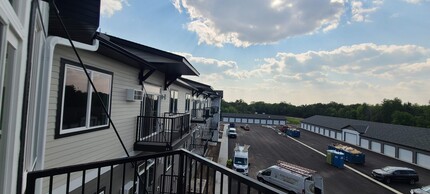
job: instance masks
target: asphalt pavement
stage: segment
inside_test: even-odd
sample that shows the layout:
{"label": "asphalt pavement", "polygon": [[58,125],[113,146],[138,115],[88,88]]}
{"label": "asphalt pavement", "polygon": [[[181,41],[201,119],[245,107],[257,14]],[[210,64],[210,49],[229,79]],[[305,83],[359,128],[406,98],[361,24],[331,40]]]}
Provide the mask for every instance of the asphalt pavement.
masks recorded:
{"label": "asphalt pavement", "polygon": [[[240,128],[240,124],[236,125],[238,136],[236,139],[229,139],[228,148],[229,158],[233,158],[233,151],[235,143],[246,144],[250,145],[249,153],[250,169],[249,176],[256,179],[256,175],[259,170],[264,169],[275,164],[279,160],[281,160],[315,170],[324,178],[324,190],[326,194],[352,194],[375,193],[375,194],[394,193],[393,191],[383,187],[384,183],[376,183],[359,174],[370,176],[372,169],[379,168],[389,165],[410,167],[416,170],[420,176],[420,182],[414,185],[399,183],[393,183],[388,186],[402,193],[409,193],[410,189],[420,187],[424,185],[430,185],[430,170],[425,169],[387,156],[362,149],[359,150],[366,154],[366,162],[363,166],[345,163],[353,169],[345,168],[339,169],[326,163],[326,157],[317,152],[325,153],[329,144],[339,141],[310,132],[301,129],[301,137],[296,139],[304,144],[302,144],[292,139],[279,134],[278,131],[263,127],[260,125],[250,125],[251,131],[246,131]],[[306,144],[316,150],[313,150],[305,146]]]}

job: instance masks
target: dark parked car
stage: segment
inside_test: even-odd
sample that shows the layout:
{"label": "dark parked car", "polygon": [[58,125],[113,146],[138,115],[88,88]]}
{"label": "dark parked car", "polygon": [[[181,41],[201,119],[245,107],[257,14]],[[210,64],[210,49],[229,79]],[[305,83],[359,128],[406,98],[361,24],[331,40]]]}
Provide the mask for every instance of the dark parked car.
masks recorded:
{"label": "dark parked car", "polygon": [[412,194],[430,194],[430,185],[426,185],[428,186],[424,186],[420,188],[413,189],[409,192]]}
{"label": "dark parked car", "polygon": [[403,182],[407,182],[411,184],[414,184],[419,181],[419,177],[415,170],[408,168],[404,167],[400,167],[388,166],[380,169],[376,169],[372,171],[372,175],[375,179],[389,183],[393,181]]}

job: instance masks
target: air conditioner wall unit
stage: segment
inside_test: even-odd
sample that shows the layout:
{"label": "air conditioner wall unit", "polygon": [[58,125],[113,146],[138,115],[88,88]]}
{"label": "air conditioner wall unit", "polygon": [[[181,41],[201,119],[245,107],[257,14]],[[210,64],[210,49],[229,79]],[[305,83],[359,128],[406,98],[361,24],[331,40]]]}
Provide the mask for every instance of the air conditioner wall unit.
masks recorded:
{"label": "air conditioner wall unit", "polygon": [[126,93],[127,93],[126,98],[127,101],[141,101],[143,100],[144,92],[142,90],[128,89],[127,88]]}

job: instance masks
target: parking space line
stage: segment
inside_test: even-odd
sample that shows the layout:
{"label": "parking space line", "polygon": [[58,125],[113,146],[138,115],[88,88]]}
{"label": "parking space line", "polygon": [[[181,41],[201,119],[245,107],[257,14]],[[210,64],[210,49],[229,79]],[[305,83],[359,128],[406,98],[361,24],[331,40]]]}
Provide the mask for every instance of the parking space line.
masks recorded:
{"label": "parking space line", "polygon": [[[361,172],[347,165],[344,165],[345,167],[359,175],[381,186],[393,192],[394,193],[398,194],[402,194],[402,193],[387,185],[382,183],[381,182],[376,180]],[[312,150],[326,157],[326,154],[323,153],[317,150],[302,142],[294,138],[287,136],[286,137],[288,138],[295,141]]]}

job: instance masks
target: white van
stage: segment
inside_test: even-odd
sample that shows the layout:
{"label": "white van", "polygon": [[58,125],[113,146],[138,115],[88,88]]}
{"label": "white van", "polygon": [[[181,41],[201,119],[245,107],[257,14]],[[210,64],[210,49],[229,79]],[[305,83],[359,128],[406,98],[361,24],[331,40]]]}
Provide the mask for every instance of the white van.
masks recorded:
{"label": "white van", "polygon": [[237,143],[234,150],[233,169],[236,171],[241,173],[245,175],[248,175],[249,160],[248,159],[248,151],[250,146],[245,144],[246,145],[241,146]]}
{"label": "white van", "polygon": [[277,165],[274,165],[266,169],[259,171],[257,175],[257,179],[262,182],[269,183],[292,192],[299,194],[324,194],[323,182],[323,178],[319,175],[315,174],[316,171],[299,166],[282,161],[278,161]]}

